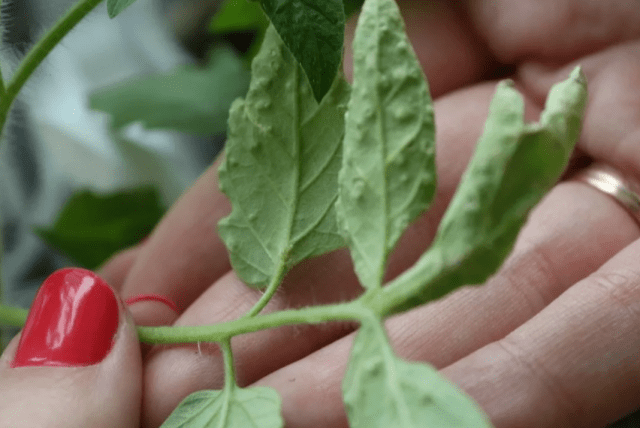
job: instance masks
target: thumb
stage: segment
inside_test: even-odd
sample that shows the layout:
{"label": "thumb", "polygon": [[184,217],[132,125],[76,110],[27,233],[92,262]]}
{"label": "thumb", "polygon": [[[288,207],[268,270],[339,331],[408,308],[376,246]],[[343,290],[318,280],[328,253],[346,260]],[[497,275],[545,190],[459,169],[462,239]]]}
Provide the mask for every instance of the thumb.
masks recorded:
{"label": "thumb", "polygon": [[43,284],[37,294],[22,332],[12,340],[0,359],[0,427],[109,427],[138,428],[140,415],[142,367],[139,342],[130,315],[109,285],[94,273],[83,269],[72,268],[55,271]]}

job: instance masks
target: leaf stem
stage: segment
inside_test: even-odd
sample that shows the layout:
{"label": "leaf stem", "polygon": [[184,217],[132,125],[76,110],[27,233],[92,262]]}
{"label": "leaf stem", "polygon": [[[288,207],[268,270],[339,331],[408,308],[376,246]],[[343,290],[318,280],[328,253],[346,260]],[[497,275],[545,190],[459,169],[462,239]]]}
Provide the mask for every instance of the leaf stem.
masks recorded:
{"label": "leaf stem", "polygon": [[222,350],[224,364],[225,370],[225,389],[229,390],[233,389],[236,385],[236,380],[235,367],[233,358],[233,354],[231,346],[231,338],[229,338],[220,342],[220,346]]}
{"label": "leaf stem", "polygon": [[0,325],[5,326],[18,327],[22,327],[26,321],[28,310],[20,308],[6,306],[4,305],[0,305]]}
{"label": "leaf stem", "polygon": [[314,324],[332,321],[354,320],[358,321],[365,317],[370,315],[370,310],[365,307],[357,300],[352,302],[276,312],[250,318],[246,317],[235,320],[207,326],[142,327],[138,327],[139,338],[142,342],[156,344],[186,343],[203,341],[212,342],[221,342],[237,335],[288,325],[299,324]]}
{"label": "leaf stem", "polygon": [[273,276],[271,282],[265,290],[262,296],[245,316],[249,318],[254,316],[261,312],[261,311],[269,302],[281,284],[286,273],[286,265],[283,263],[281,263],[278,269]]}
{"label": "leaf stem", "polygon": [[35,70],[60,41],[65,36],[90,12],[103,0],[80,0],[46,33],[44,37],[37,42],[27,54],[6,87],[0,100],[0,135],[1,137],[9,110],[19,92]]}

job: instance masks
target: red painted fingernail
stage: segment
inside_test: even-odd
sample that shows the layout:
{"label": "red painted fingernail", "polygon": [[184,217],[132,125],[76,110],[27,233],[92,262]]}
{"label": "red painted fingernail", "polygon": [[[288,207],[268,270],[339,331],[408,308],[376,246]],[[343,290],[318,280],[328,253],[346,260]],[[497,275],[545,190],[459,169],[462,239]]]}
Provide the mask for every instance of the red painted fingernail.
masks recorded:
{"label": "red painted fingernail", "polygon": [[145,301],[155,301],[163,303],[169,307],[178,314],[179,312],[177,305],[172,301],[168,298],[164,296],[150,293],[151,294],[142,294],[131,297],[125,300],[126,305],[131,305],[138,302]]}
{"label": "red painted fingernail", "polygon": [[21,336],[12,367],[33,366],[83,366],[95,364],[103,360],[111,349],[119,323],[119,309],[115,294],[107,283],[93,272],[78,268],[68,268],[56,271],[46,279],[38,292],[31,308]]}

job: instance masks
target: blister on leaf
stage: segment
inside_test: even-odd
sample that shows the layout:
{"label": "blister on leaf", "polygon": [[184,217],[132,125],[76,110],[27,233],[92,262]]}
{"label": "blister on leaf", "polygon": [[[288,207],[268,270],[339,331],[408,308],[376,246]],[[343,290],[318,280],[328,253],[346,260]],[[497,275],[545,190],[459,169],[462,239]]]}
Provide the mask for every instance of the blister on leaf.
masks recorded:
{"label": "blister on leaf", "polygon": [[225,159],[220,169],[220,188],[229,198],[232,204],[232,214],[219,222],[219,232],[229,251],[232,265],[239,277],[248,284],[260,286],[268,284],[283,268],[287,269],[302,260],[338,248],[344,244],[337,228],[334,207],[337,196],[337,177],[341,162],[342,142],[344,131],[344,110],[349,94],[348,85],[340,75],[321,104],[317,104],[305,75],[274,29],[270,26],[260,52],[254,60],[251,85],[246,98],[235,102],[230,111],[229,130]]}
{"label": "blister on leaf", "polygon": [[[576,68],[567,80],[554,86],[549,93],[545,108],[538,123],[524,124],[524,102],[511,81],[500,82],[490,106],[490,113],[472,159],[442,220],[432,246],[417,263],[418,269],[411,269],[406,275],[416,276],[416,288],[398,289],[392,287],[384,291],[395,295],[392,299],[403,303],[393,308],[392,312],[410,308],[442,296],[460,286],[483,283],[498,269],[512,249],[519,231],[525,222],[530,211],[559,179],[565,168],[579,135],[587,99],[586,80],[580,68]],[[432,278],[430,284],[423,289],[424,281],[417,281],[419,276]],[[406,299],[406,295],[413,295],[414,299]],[[398,280],[406,281],[406,277]]]}
{"label": "blister on leaf", "polygon": [[281,414],[281,401],[276,391],[270,388],[263,387],[243,388],[235,387],[219,391],[209,390],[198,391],[186,397],[163,424],[161,428],[208,428],[212,427],[221,428],[282,428],[284,424]]}
{"label": "blister on leaf", "polygon": [[390,346],[381,324],[374,322],[368,322],[363,324],[354,341],[350,359],[343,383],[344,402],[351,428],[416,428],[420,427],[439,428],[488,428],[492,425],[479,407],[464,393],[439,374],[437,370],[429,365],[404,361],[396,356]]}
{"label": "blister on leaf", "polygon": [[347,114],[343,164],[339,181],[338,220],[349,245],[356,272],[361,282],[367,289],[381,286],[388,256],[409,224],[428,207],[433,197],[436,185],[434,143],[435,133],[433,107],[427,83],[418,60],[405,33],[400,12],[394,0],[368,0],[364,4],[354,39],[354,83]]}

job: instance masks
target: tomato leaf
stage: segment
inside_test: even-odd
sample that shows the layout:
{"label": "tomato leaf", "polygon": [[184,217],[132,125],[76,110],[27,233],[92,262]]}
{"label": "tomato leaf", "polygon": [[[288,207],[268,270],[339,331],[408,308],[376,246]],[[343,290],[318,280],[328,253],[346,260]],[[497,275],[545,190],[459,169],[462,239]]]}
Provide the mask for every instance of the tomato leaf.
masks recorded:
{"label": "tomato leaf", "polygon": [[284,42],[296,59],[301,65],[309,80],[316,99],[319,103],[329,90],[341,67],[344,40],[345,22],[344,8],[342,0],[260,0],[262,7]]}
{"label": "tomato leaf", "polygon": [[156,188],[143,187],[136,189],[107,194],[99,194],[89,190],[82,190],[75,193],[66,203],[52,227],[34,227],[35,233],[50,245],[84,267],[94,270],[116,252],[137,243],[149,234],[165,212]]}
{"label": "tomato leaf", "polygon": [[249,76],[237,55],[229,49],[219,48],[213,52],[207,66],[203,68],[192,66],[180,68],[170,73],[135,79],[94,93],[90,96],[90,108],[110,113],[113,126],[117,128],[139,121],[148,129],[171,129],[201,135],[221,134],[225,132],[229,108],[233,100],[245,93],[248,86]]}
{"label": "tomato leaf", "polygon": [[492,425],[479,407],[463,392],[439,374],[437,370],[429,365],[407,362],[397,357],[391,348],[381,323],[370,321],[363,323],[354,341],[350,359],[343,383],[343,397],[351,428],[416,428],[420,427],[441,428],[488,428]]}
{"label": "tomato leaf", "polygon": [[408,225],[429,206],[435,192],[435,130],[433,109],[427,83],[418,60],[409,43],[399,9],[394,0],[369,0],[364,5],[354,39],[354,84],[347,114],[343,164],[339,180],[340,187],[337,207],[339,223],[348,242],[356,271],[361,282],[367,288],[380,287],[385,273],[387,257]]}
{"label": "tomato leaf", "polygon": [[224,428],[246,428],[250,427],[271,428],[282,428],[284,424],[281,414],[281,407],[280,398],[275,390],[264,387],[242,388],[235,387],[219,391],[209,390],[198,391],[185,398],[163,424],[161,428],[207,428],[211,427]]}
{"label": "tomato leaf", "polygon": [[564,170],[579,135],[587,99],[586,80],[580,68],[576,68],[567,80],[556,85],[551,89],[539,123],[524,124],[524,102],[511,81],[501,82],[491,103],[489,116],[473,157],[441,222],[432,246],[410,270],[397,278],[398,283],[413,284],[407,287],[386,287],[379,300],[394,312],[410,308],[440,297],[460,286],[483,283],[497,270],[512,249],[519,231],[525,222],[530,211],[558,180]]}
{"label": "tomato leaf", "polygon": [[229,251],[232,265],[240,278],[248,284],[262,286],[299,261],[341,247],[343,242],[336,225],[334,205],[337,197],[337,177],[340,166],[344,128],[344,110],[349,94],[349,86],[340,75],[327,95],[319,105],[312,95],[311,88],[301,68],[281,40],[274,28],[270,26],[260,52],[253,61],[252,80],[246,99],[236,101],[231,108],[229,120],[229,135],[224,162],[220,169],[220,188],[228,195],[233,207],[231,215],[219,222],[219,232]]}

